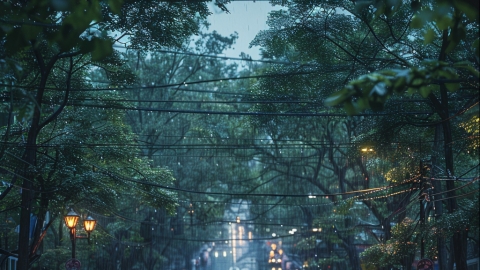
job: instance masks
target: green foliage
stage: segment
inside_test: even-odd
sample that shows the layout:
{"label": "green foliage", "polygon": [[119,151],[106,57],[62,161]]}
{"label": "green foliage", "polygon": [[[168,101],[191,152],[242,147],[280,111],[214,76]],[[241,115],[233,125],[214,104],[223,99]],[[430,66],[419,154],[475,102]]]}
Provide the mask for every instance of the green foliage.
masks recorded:
{"label": "green foliage", "polygon": [[417,223],[410,219],[406,219],[394,227],[393,227],[391,232],[392,234],[392,238],[384,243],[378,244],[371,247],[366,250],[361,254],[362,261],[366,266],[383,267],[391,265],[397,267],[402,267],[404,258],[413,257],[418,248],[418,244],[414,235]]}
{"label": "green foliage", "polygon": [[[120,32],[128,38],[134,48],[145,48],[149,49],[161,46],[179,46],[193,33],[198,31],[197,17],[204,19],[209,13],[204,1],[197,1],[185,3],[176,2],[136,1],[109,0],[108,3],[98,0],[84,2],[68,1],[30,1],[26,3],[19,1],[10,1],[2,3],[0,36],[5,37],[5,46],[7,54],[12,55],[23,51],[32,45],[40,44],[43,40],[54,46],[58,46],[61,52],[67,52],[75,48],[81,47],[82,53],[91,53],[94,60],[102,59],[112,53],[112,42],[116,38],[108,35],[106,31],[115,32]],[[177,20],[180,16],[183,20]]]}
{"label": "green foliage", "polygon": [[[384,110],[383,106],[388,98],[393,94],[401,94],[406,93],[411,94],[416,93],[420,94],[423,98],[427,98],[430,94],[438,89],[437,82],[445,80],[453,82],[444,84],[450,92],[455,92],[460,88],[460,84],[455,82],[458,78],[457,71],[444,62],[434,61],[425,61],[418,68],[414,67],[400,70],[392,69],[380,71],[364,75],[355,80],[349,82],[347,86],[340,91],[332,95],[324,101],[327,106],[335,106],[340,104],[344,104],[346,112],[350,115],[354,115],[365,110],[370,109],[377,111]],[[474,70],[472,66],[464,62],[454,63],[454,66],[470,71],[478,77],[478,71]]]}
{"label": "green foliage", "polygon": [[[125,123],[124,112],[111,108],[124,108],[116,88],[94,91],[94,86],[100,86],[99,82],[90,82],[86,72],[97,68],[106,75],[110,88],[131,85],[135,76],[125,65],[118,52],[113,49],[119,42],[133,48],[144,50],[163,47],[180,48],[189,38],[199,30],[199,20],[205,19],[209,12],[204,1],[178,2],[103,0],[83,1],[35,1],[9,1],[0,3],[0,79],[8,86],[1,89],[2,102],[0,109],[12,119],[2,131],[3,139],[1,149],[2,173],[6,173],[7,182],[23,185],[29,190],[36,190],[35,198],[22,201],[20,228],[20,239],[29,238],[29,214],[34,213],[40,218],[32,240],[35,246],[40,240],[44,217],[47,211],[62,212],[65,207],[73,206],[105,213],[116,210],[126,198],[134,198],[146,205],[173,213],[176,207],[176,195],[163,187],[173,185],[174,178],[171,172],[143,157],[138,157],[139,151],[137,137]],[[2,187],[2,210],[8,208],[17,211],[21,195],[7,187]],[[25,268],[30,254],[29,241],[21,241],[18,267]],[[22,147],[26,143],[32,147]]]}
{"label": "green foliage", "polygon": [[426,258],[434,258],[438,257],[437,250],[437,238],[440,237],[447,239],[452,236],[455,232],[462,231],[468,231],[472,233],[472,237],[478,240],[479,223],[479,219],[478,215],[474,214],[478,208],[478,201],[479,197],[477,193],[471,200],[462,200],[460,204],[464,205],[456,212],[444,214],[440,219],[432,220],[428,220],[424,226],[408,218],[403,221],[391,229],[392,237],[384,243],[377,244],[367,249],[361,254],[362,262],[368,266],[381,267],[392,265],[399,267],[404,264],[404,259],[413,257],[419,249],[422,239],[425,244]]}
{"label": "green foliage", "polygon": [[[53,267],[64,266],[65,262],[71,259],[71,250],[68,249],[63,246],[58,247],[60,248],[54,248],[46,250],[42,256],[39,262],[39,263],[43,265],[52,267],[51,269],[58,269]],[[68,244],[70,243],[65,243]]]}
{"label": "green foliage", "polygon": [[[430,3],[422,4],[423,8],[415,13],[408,31],[410,40],[423,39],[424,47],[431,51],[436,49],[431,48],[433,44],[445,43],[439,51],[440,56],[439,60],[433,60],[427,53],[418,57],[424,61],[406,61],[407,55],[391,51],[393,56],[402,61],[407,68],[392,67],[379,71],[370,72],[350,81],[342,90],[338,91],[324,101],[327,106],[343,105],[346,112],[351,116],[370,109],[376,111],[383,110],[385,102],[395,94],[412,94],[417,93],[426,98],[437,89],[439,84],[444,85],[450,92],[454,92],[471,82],[476,83],[468,78],[472,75],[478,82],[479,74],[478,68],[475,63],[478,58],[478,39],[473,38],[478,35],[478,13],[468,7],[470,3],[461,1],[456,2],[442,1],[434,1]],[[378,9],[376,14],[381,17],[384,12],[388,16],[395,16],[401,3],[392,3],[391,6],[396,8]],[[457,48],[458,43],[464,46],[471,46],[476,55],[461,55],[465,52],[472,51]],[[453,57],[447,62],[442,61],[447,53]],[[418,34],[424,34],[420,38]]]}

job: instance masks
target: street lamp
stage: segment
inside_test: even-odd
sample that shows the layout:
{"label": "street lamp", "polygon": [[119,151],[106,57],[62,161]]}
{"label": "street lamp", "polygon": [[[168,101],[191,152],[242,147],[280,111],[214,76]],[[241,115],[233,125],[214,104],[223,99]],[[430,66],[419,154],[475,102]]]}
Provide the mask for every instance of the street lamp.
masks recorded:
{"label": "street lamp", "polygon": [[90,240],[90,236],[91,232],[95,229],[95,226],[97,221],[90,216],[83,220],[84,229],[87,233],[87,237],[83,236],[76,236],[76,226],[80,216],[72,209],[64,218],[65,224],[70,230],[70,237],[72,244],[72,259],[66,262],[66,266],[67,270],[75,270],[80,268],[80,261],[75,259],[75,253],[76,239],[80,238]]}

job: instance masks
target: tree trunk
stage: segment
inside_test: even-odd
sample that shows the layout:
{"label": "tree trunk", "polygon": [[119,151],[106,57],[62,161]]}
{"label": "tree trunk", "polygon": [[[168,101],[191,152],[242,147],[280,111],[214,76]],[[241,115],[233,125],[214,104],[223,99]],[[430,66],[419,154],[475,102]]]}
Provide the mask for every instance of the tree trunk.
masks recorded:
{"label": "tree trunk", "polygon": [[[440,84],[440,101],[432,94],[428,95],[431,100],[436,112],[442,120],[442,124],[444,140],[444,149],[445,165],[447,176],[451,178],[453,181],[446,181],[447,197],[447,208],[450,214],[457,210],[457,202],[455,196],[455,184],[453,180],[454,175],[454,163],[452,147],[453,140],[452,137],[452,131],[450,119],[448,90],[444,84]],[[459,233],[455,233],[452,239],[452,243],[453,247],[450,251],[453,258],[456,264],[456,269],[467,269],[466,256],[466,238],[465,234]],[[448,30],[443,30],[442,35],[442,45],[440,51],[438,60],[443,61],[447,60],[447,55],[446,50],[450,43]]]}
{"label": "tree trunk", "polygon": [[[440,142],[443,138],[442,133],[441,126],[437,125],[435,130],[435,134],[433,150],[432,158],[431,162],[432,166],[430,173],[431,178],[436,178],[438,174],[437,163],[437,153],[440,153]],[[439,200],[441,200],[442,196],[441,191],[442,193],[442,185],[440,181],[433,181],[434,194],[438,194],[433,197],[435,208],[434,212],[435,216],[435,219],[440,219],[443,213],[443,202]],[[443,236],[439,235],[437,238],[437,242],[438,258],[439,270],[447,270],[447,255],[446,242]]]}
{"label": "tree trunk", "polygon": [[[451,178],[451,181],[446,181],[447,193],[447,206],[449,213],[457,212],[458,207],[456,198],[454,177],[454,165],[452,146],[453,141],[452,136],[451,124],[449,119],[443,119],[444,148],[445,153],[445,157],[446,169],[448,177]],[[458,232],[453,235],[452,240],[454,248],[450,251],[454,260],[456,265],[456,269],[467,269],[466,248],[467,248],[466,241],[466,233]],[[446,100],[443,97],[447,95],[446,87],[443,84],[441,87],[442,93],[442,100]],[[448,102],[447,104],[443,104],[446,112],[447,110]]]}
{"label": "tree trunk", "polygon": [[33,187],[34,175],[34,168],[36,164],[36,160],[35,156],[36,152],[36,148],[35,144],[36,140],[36,132],[31,129],[28,136],[25,163],[27,164],[24,168],[24,178],[22,186],[20,221],[19,242],[18,255],[17,270],[26,270],[29,268],[30,248],[30,215],[32,212],[32,208],[34,197]]}

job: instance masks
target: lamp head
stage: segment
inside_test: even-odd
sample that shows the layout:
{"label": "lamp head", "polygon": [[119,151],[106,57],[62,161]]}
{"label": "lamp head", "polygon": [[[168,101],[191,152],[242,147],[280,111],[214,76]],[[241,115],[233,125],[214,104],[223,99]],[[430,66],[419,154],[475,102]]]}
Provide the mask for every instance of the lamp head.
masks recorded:
{"label": "lamp head", "polygon": [[88,216],[84,221],[84,228],[87,233],[91,233],[95,228],[97,221],[90,216]]}
{"label": "lamp head", "polygon": [[78,221],[79,217],[79,215],[72,209],[64,218],[65,223],[68,228],[71,229],[75,228],[76,225]]}

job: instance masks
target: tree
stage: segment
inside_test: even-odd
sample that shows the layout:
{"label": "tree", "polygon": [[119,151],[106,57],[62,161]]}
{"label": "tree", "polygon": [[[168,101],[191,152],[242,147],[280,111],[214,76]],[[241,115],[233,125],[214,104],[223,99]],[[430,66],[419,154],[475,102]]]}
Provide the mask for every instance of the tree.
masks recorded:
{"label": "tree", "polygon": [[[219,166],[214,153],[204,149],[196,149],[192,144],[213,134],[216,135],[205,143],[213,145],[225,128],[216,123],[223,123],[216,116],[210,117],[185,112],[197,112],[213,109],[222,97],[211,98],[221,83],[207,83],[226,76],[227,72],[235,72],[236,65],[225,65],[223,61],[210,56],[221,53],[235,42],[236,34],[225,37],[213,32],[211,33],[200,33],[191,43],[195,45],[190,47],[190,40],[186,40],[182,47],[175,51],[154,51],[146,55],[138,51],[128,51],[129,66],[138,77],[137,86],[133,86],[124,94],[127,111],[128,121],[139,138],[143,155],[156,164],[168,167],[178,180],[175,184],[176,188],[191,191],[211,191],[216,172],[220,175],[228,175],[232,173],[226,171],[229,165],[224,162]],[[210,205],[206,206],[197,201],[213,201],[210,196],[180,192],[178,197],[181,202],[177,207],[175,215],[166,216],[165,221],[170,224],[169,230],[162,234],[162,241],[157,241],[152,248],[163,254],[169,263],[174,262],[179,255],[184,255],[183,261],[188,265],[200,246],[197,242],[185,242],[184,238],[205,237],[213,232],[203,228],[223,214],[223,208],[215,208]],[[189,215],[189,211],[193,211],[195,215]],[[191,81],[198,83],[190,85]]]}
{"label": "tree", "polygon": [[[2,199],[8,194],[18,178],[22,179],[22,185],[18,269],[27,269],[33,249],[29,240],[30,214],[35,201],[40,199],[38,192],[44,175],[38,170],[41,159],[39,155],[45,150],[40,144],[43,134],[54,126],[61,115],[68,107],[73,90],[85,84],[76,83],[73,79],[81,72],[93,65],[113,63],[119,64],[116,58],[111,56],[114,42],[127,42],[129,46],[140,48],[157,48],[161,46],[179,46],[183,40],[198,30],[197,18],[205,18],[208,14],[208,10],[204,2],[199,1],[184,3],[177,2],[137,1],[111,1],[107,4],[99,1],[77,3],[67,2],[12,1],[3,3],[3,7],[0,12],[1,24],[0,36],[2,44],[3,77],[16,86],[5,89],[4,94],[10,97],[10,104],[6,111],[21,119],[25,134],[25,148],[17,154],[22,163],[11,170],[13,174],[11,186],[2,192]],[[15,104],[17,94],[23,98],[19,104]],[[61,85],[61,94],[55,93],[55,88]],[[56,98],[56,102],[50,101],[49,97]],[[106,173],[106,175],[115,178],[114,174]]]}
{"label": "tree", "polygon": [[[371,108],[375,110],[383,108],[383,103],[395,93],[402,94],[406,92],[410,94],[418,93],[430,103],[432,110],[442,123],[444,147],[445,170],[449,178],[455,175],[453,150],[452,146],[453,140],[452,115],[459,116],[473,107],[478,100],[478,93],[473,89],[478,88],[478,60],[479,54],[478,23],[478,3],[467,1],[450,2],[446,1],[432,1],[413,7],[413,18],[408,30],[408,36],[413,42],[424,39],[424,45],[411,47],[419,51],[413,51],[413,59],[405,62],[404,66],[392,65],[386,69],[363,76],[351,82],[342,90],[331,96],[325,103],[332,105],[342,103],[350,114]],[[452,243],[456,248],[452,250],[450,266],[455,262],[458,268],[466,268],[466,233],[459,232],[453,236]],[[447,207],[449,214],[458,211],[454,181],[448,181],[446,186],[448,199]],[[376,15],[381,19],[383,15],[387,20],[395,18],[402,9],[401,3],[397,3],[393,12],[384,15],[384,10],[378,11]],[[405,58],[405,53],[391,54],[398,59]],[[460,104],[454,104],[456,99],[466,97],[465,101]],[[447,267],[445,261],[440,262],[441,268]],[[440,256],[444,261],[446,256]],[[419,5],[419,2],[412,2]]]}
{"label": "tree", "polygon": [[[295,69],[279,67],[275,72],[282,70],[288,76],[300,72],[308,73],[284,82],[260,85],[260,90],[271,89],[272,96],[290,101],[305,97],[311,100],[324,100],[327,105],[343,104],[348,114],[357,114],[367,109],[377,111],[381,109],[388,98],[392,98],[389,107],[374,120],[366,119],[358,123],[369,123],[366,129],[359,131],[354,140],[361,144],[373,144],[383,148],[401,138],[401,134],[411,132],[413,126],[423,134],[433,134],[432,129],[424,129],[437,121],[443,125],[445,141],[452,142],[451,115],[460,115],[468,108],[472,108],[478,98],[476,91],[478,84],[478,13],[471,12],[471,7],[479,4],[466,1],[451,2],[445,1],[422,2],[420,10],[417,1],[412,1],[412,6],[396,1],[385,3],[381,1],[346,1],[331,3],[294,1],[287,4],[288,9],[271,13],[269,23],[271,29],[261,32],[251,44],[262,46],[264,57],[286,60],[298,65]],[[446,172],[454,172],[454,165],[451,144],[445,143]],[[416,91],[428,99],[425,103],[412,98],[394,98],[393,93],[404,93],[408,88],[411,94]],[[311,112],[310,108],[288,105],[265,108],[271,111],[297,110]],[[465,250],[455,249],[457,266],[465,268]],[[448,193],[450,212],[455,211],[455,193]],[[419,155],[417,161],[429,159],[425,155],[432,145],[423,148],[423,157]],[[458,246],[463,242],[458,234],[453,240]],[[338,89],[338,85],[347,85],[343,89],[332,94],[332,89]],[[337,69],[335,75],[324,78],[329,71]],[[447,183],[447,190],[454,189],[453,180]],[[428,61],[435,55],[440,55],[439,61]],[[462,90],[449,94],[448,89],[454,92],[459,86],[462,82]],[[422,169],[418,164],[408,169],[413,173],[415,168]],[[454,65],[455,59],[469,60]],[[441,85],[439,90],[433,90],[436,83]],[[413,108],[416,116],[408,116]],[[441,93],[439,100],[435,95]],[[473,84],[473,89],[466,85]],[[417,143],[415,152],[419,151]]]}
{"label": "tree", "polygon": [[[354,141],[360,144],[373,144],[384,147],[399,138],[401,134],[413,134],[411,126],[417,126],[422,134],[433,134],[432,129],[424,129],[438,120],[443,126],[445,141],[452,142],[451,115],[459,115],[475,106],[478,96],[478,13],[470,11],[479,3],[464,1],[453,2],[443,1],[421,2],[422,10],[417,9],[420,2],[414,1],[409,5],[400,1],[385,2],[381,1],[355,1],[314,2],[295,1],[287,3],[287,9],[270,13],[269,21],[270,29],[260,33],[251,44],[262,46],[264,57],[292,62],[293,68],[277,67],[273,73],[284,73],[275,80],[268,81],[258,88],[270,99],[282,100],[293,104],[264,106],[262,111],[293,112],[310,113],[315,110],[322,112],[319,105],[313,109],[299,97],[312,101],[318,100],[329,105],[343,104],[348,114],[358,114],[367,109],[377,111],[383,108],[383,104],[394,92],[417,91],[429,100],[425,103],[413,98],[400,98],[393,100],[377,118],[382,120],[371,121],[370,130],[364,130]],[[455,249],[457,266],[466,267],[464,236],[457,235],[454,240],[459,249]],[[454,167],[451,143],[445,143],[446,171],[453,172]],[[422,149],[416,146],[414,151],[419,151],[417,162],[428,158],[425,153],[434,147],[429,146]],[[450,212],[455,208],[455,193],[448,192]],[[278,130],[279,120],[267,120],[261,124],[271,124]],[[441,56],[440,61],[429,61],[435,53]],[[449,95],[448,89],[455,91],[460,84],[464,88]],[[454,187],[451,181],[446,185],[449,191]],[[346,85],[342,90],[332,93],[337,87]],[[436,83],[443,85],[437,90],[433,90]],[[441,92],[441,98],[437,99],[435,91]],[[403,120],[392,113],[402,113]],[[416,171],[410,166],[406,166],[411,173]],[[468,59],[466,63],[454,59]],[[334,70],[335,75],[325,76]],[[372,115],[368,110],[364,116]],[[292,130],[299,131],[295,125]],[[377,128],[375,123],[382,123]],[[404,177],[393,177],[399,180]],[[411,27],[410,20],[414,16]]]}

